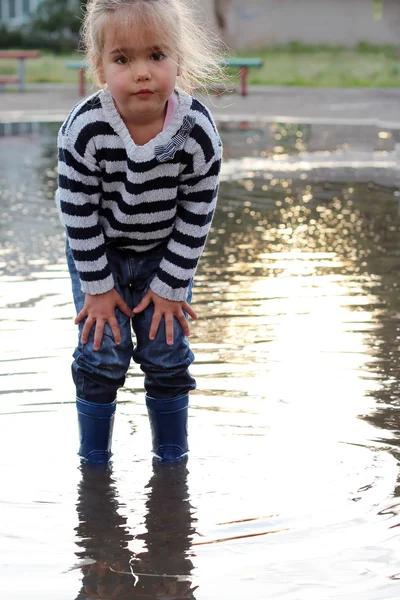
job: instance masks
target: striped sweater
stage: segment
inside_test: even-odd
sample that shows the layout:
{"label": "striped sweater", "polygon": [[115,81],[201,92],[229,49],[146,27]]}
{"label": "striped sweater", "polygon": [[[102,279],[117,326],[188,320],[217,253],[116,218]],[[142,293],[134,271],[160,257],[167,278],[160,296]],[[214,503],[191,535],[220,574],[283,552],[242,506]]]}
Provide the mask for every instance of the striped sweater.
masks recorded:
{"label": "striped sweater", "polygon": [[143,146],[136,146],[118,111],[108,90],[102,90],[75,106],[62,126],[58,136],[58,185],[56,200],[79,276],[83,292],[91,295],[104,293],[114,288],[114,281],[107,258],[106,245],[141,253],[165,243],[165,252],[150,286],[155,293],[169,300],[182,301],[186,299],[187,290],[206,242],[216,203],[221,165],[222,145],[212,117],[207,108],[196,99],[177,89],[179,103],[170,124],[153,139]]}

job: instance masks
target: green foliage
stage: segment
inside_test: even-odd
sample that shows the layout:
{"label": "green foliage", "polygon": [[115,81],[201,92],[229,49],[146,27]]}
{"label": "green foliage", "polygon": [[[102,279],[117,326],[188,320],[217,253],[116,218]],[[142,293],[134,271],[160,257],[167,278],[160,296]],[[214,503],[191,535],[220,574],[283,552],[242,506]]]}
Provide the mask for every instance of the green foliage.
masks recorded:
{"label": "green foliage", "polygon": [[377,21],[382,19],[383,12],[384,0],[372,0],[374,21],[375,20]]}
{"label": "green foliage", "polygon": [[240,52],[231,52],[230,55],[233,59],[237,56],[262,57],[274,54],[285,54],[310,56],[328,53],[332,55],[336,54],[340,54],[344,52],[351,52],[357,54],[368,54],[383,55],[386,57],[396,59],[398,54],[397,47],[395,44],[388,44],[382,45],[373,44],[367,41],[360,41],[352,47],[346,47],[341,45],[319,44],[306,44],[300,41],[295,40],[284,44],[267,46],[267,47],[249,50],[240,50]]}
{"label": "green foliage", "polygon": [[87,0],[42,0],[39,4],[36,11],[32,15],[30,22],[18,29],[12,28],[8,29],[5,25],[0,27],[0,47],[6,49],[13,48],[46,50],[61,53],[71,52],[79,46],[80,38],[80,31],[83,13]]}
{"label": "green foliage", "polygon": [[36,49],[51,51],[57,53],[65,53],[75,49],[76,45],[76,41],[66,39],[62,36],[58,36],[54,35],[50,36],[46,32],[35,30],[28,26],[21,27],[18,29],[9,29],[4,25],[0,27],[0,49],[20,49],[27,50],[31,49],[38,50]]}
{"label": "green foliage", "polygon": [[297,40],[293,40],[283,45],[278,45],[271,48],[272,52],[274,50],[280,52],[284,51],[290,54],[316,54],[322,52],[329,52],[333,53],[340,52],[344,50],[344,46],[337,45],[321,44],[307,44]]}
{"label": "green foliage", "polygon": [[[3,40],[3,36],[1,36],[2,43],[6,47],[8,41],[8,47],[17,45],[24,48],[34,47],[44,50],[52,50],[58,53],[70,52],[79,46],[80,38],[80,31],[83,13],[87,0],[42,0],[39,4],[37,10],[32,16],[30,23],[25,26],[19,32],[11,31],[7,32],[7,42]],[[18,32],[20,36],[20,42],[17,42]]]}
{"label": "green foliage", "polygon": [[55,32],[78,37],[82,18],[82,10],[85,2],[79,0],[75,0],[68,2],[65,0],[42,0],[33,16],[32,23],[32,29],[39,31],[51,33]]}
{"label": "green foliage", "polygon": [[0,49],[7,49],[11,47],[25,47],[23,45],[21,29],[17,30],[9,30],[6,26],[2,25],[0,28]]}
{"label": "green foliage", "polygon": [[398,53],[397,47],[393,44],[380,45],[372,44],[366,41],[359,41],[355,47],[356,52],[365,54],[369,54],[382,55],[388,58],[397,59]]}

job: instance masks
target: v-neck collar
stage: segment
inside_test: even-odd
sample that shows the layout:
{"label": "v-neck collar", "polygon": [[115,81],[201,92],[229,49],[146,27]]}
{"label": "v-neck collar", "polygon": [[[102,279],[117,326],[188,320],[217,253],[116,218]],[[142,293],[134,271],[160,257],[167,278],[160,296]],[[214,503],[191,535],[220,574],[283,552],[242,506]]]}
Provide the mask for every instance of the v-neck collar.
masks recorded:
{"label": "v-neck collar", "polygon": [[146,161],[154,156],[155,147],[165,145],[170,141],[171,137],[175,135],[182,125],[184,118],[187,114],[191,105],[192,100],[190,96],[178,88],[175,88],[178,98],[178,105],[171,121],[169,125],[152,139],[144,145],[136,145],[130,133],[116,107],[111,94],[107,88],[101,91],[99,95],[104,111],[110,124],[123,141],[126,150],[129,157],[138,160]]}

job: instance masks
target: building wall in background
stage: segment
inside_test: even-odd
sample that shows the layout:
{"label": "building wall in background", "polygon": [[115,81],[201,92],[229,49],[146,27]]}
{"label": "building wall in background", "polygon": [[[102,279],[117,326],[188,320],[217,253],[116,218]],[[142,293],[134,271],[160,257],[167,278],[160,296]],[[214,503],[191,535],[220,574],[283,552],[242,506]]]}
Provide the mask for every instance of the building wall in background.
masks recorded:
{"label": "building wall in background", "polygon": [[35,10],[40,1],[41,0],[0,0],[0,25],[7,25],[7,27],[17,27],[29,21],[31,15]]}
{"label": "building wall in background", "polygon": [[222,0],[199,0],[206,12],[209,22],[213,28],[217,30],[217,20],[215,14],[215,6],[218,1],[226,12],[226,30],[223,37],[233,49],[250,49],[273,44],[283,44],[294,40],[309,44],[326,44],[352,46],[361,41],[377,44],[398,44],[400,37],[400,0],[384,0],[383,19],[374,22],[372,4],[372,0]]}
{"label": "building wall in background", "polygon": [[[399,44],[400,32],[400,0],[384,0],[383,18],[379,21],[373,20],[372,0],[198,0],[205,10],[209,24],[216,30],[221,23],[221,16],[226,25],[225,30],[221,32],[226,42],[234,49],[251,49],[272,44],[283,44],[294,40],[312,44],[334,44],[352,46],[361,40],[376,44]],[[41,0],[0,0],[0,23],[14,28],[30,20],[28,16],[34,12]]]}

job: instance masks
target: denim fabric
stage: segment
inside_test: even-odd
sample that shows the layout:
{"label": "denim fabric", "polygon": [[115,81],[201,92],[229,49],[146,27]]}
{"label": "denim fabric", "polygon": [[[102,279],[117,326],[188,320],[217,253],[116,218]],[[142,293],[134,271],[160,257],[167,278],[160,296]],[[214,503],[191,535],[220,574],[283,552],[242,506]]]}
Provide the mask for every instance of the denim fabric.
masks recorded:
{"label": "denim fabric", "polygon": [[[121,333],[121,345],[115,344],[110,327],[106,324],[100,350],[93,351],[94,331],[93,327],[87,343],[83,345],[80,340],[84,322],[79,324],[79,336],[78,345],[73,355],[72,373],[76,388],[77,397],[90,402],[105,403],[113,402],[120,387],[124,385],[126,373],[132,358],[141,368],[144,373],[144,386],[148,396],[158,399],[171,399],[195,389],[196,383],[187,370],[195,358],[178,321],[174,319],[174,343],[171,347],[166,344],[164,318],[161,322],[155,340],[149,340],[149,333],[154,307],[152,303],[141,313],[130,319],[116,308],[116,315]],[[115,288],[130,308],[135,307],[145,294],[162,258],[164,248],[158,248],[143,255],[115,249],[107,246],[107,255],[114,278]],[[70,272],[74,302],[78,314],[84,306],[85,295],[81,290],[79,277],[67,242],[66,252],[68,267]],[[189,289],[187,301],[191,300],[192,282]],[[132,339],[132,329],[135,336],[135,346]]]}

